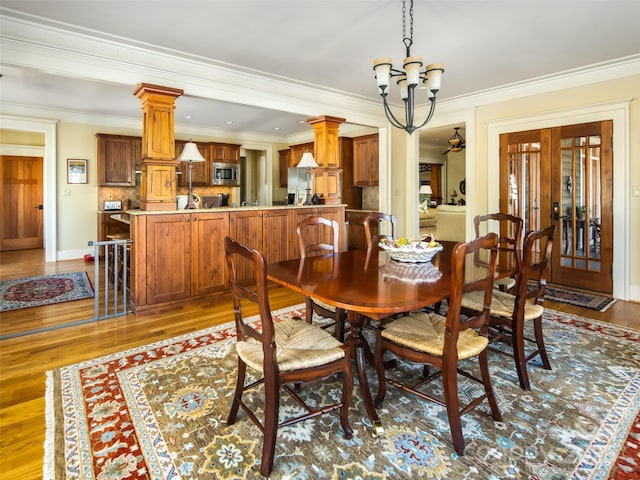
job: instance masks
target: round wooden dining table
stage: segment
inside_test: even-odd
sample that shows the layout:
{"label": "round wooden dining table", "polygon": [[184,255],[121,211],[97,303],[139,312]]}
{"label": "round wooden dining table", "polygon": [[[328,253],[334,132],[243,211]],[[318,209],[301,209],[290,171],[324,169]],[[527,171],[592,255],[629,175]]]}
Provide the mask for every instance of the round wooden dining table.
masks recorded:
{"label": "round wooden dining table", "polygon": [[365,369],[366,357],[370,358],[371,352],[361,330],[366,318],[381,319],[400,313],[410,312],[436,303],[448,297],[450,290],[450,258],[454,243],[447,242],[442,251],[435,256],[432,262],[411,264],[393,261],[385,251],[375,250],[369,254],[364,250],[355,250],[268,264],[267,275],[270,280],[328,304],[347,310],[351,329],[346,341],[356,362],[360,390],[369,417],[372,423],[372,434],[377,435],[382,433],[383,429],[372,401]]}
{"label": "round wooden dining table", "polygon": [[[367,318],[379,320],[398,314],[406,313],[436,304],[449,296],[451,288],[451,258],[455,242],[441,242],[444,248],[428,263],[405,263],[392,260],[386,251],[376,249],[370,252],[363,250],[354,250],[279,262],[268,265],[267,270],[268,279],[293,290],[347,311],[351,332],[345,341],[355,359],[360,390],[372,427],[372,434],[376,436],[384,432],[372,399],[365,368],[367,359],[372,361],[372,353],[362,331],[363,324]],[[505,256],[496,267],[496,279],[513,274],[514,262]],[[468,263],[468,275],[473,276],[475,272],[486,271],[486,263],[477,258]]]}

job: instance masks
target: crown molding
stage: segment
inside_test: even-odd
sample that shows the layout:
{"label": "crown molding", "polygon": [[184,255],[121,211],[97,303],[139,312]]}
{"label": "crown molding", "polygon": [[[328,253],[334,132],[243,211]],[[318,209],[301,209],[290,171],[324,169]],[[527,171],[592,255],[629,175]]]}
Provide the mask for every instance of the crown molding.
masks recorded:
{"label": "crown molding", "polygon": [[384,124],[384,118],[377,102],[323,87],[174,51],[106,35],[100,37],[81,31],[64,29],[57,25],[38,23],[30,19],[11,17],[14,12],[4,8],[0,23],[0,55],[4,64],[35,69],[46,73],[131,86],[132,90],[140,82],[179,87],[188,95],[312,116],[325,115],[347,116],[352,122],[375,126]]}

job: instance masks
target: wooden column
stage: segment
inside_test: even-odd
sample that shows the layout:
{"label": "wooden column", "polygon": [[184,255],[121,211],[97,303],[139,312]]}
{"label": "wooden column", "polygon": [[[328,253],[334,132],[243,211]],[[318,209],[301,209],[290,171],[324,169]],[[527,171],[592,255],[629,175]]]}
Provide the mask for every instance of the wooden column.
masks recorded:
{"label": "wooden column", "polygon": [[321,197],[321,203],[330,204],[337,204],[341,203],[342,171],[340,157],[338,132],[340,124],[344,122],[344,118],[333,117],[329,116],[321,116],[308,119],[307,122],[313,126],[314,130],[314,157],[319,166],[319,168],[313,170],[313,177],[314,193]]}
{"label": "wooden column", "polygon": [[183,94],[184,90],[142,83],[137,86],[133,93],[141,100],[143,113],[142,148],[142,157],[139,164],[141,173],[140,205],[142,210],[176,210],[176,169],[178,162],[175,155],[174,106],[175,99]]}

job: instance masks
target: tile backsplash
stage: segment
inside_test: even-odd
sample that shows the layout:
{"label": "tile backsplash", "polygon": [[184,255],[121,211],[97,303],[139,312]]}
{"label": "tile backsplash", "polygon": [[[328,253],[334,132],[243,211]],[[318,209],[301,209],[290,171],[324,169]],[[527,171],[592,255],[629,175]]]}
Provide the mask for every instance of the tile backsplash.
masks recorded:
{"label": "tile backsplash", "polygon": [[[102,210],[104,200],[121,200],[123,209],[132,208],[139,208],[140,204],[140,187],[98,187],[98,202],[97,209]],[[193,187],[193,191],[201,197],[208,195],[214,195],[222,193],[230,193],[230,202],[237,202],[236,193],[240,188],[220,187],[209,187],[200,186]],[[184,195],[188,194],[188,187],[177,187],[177,195]]]}

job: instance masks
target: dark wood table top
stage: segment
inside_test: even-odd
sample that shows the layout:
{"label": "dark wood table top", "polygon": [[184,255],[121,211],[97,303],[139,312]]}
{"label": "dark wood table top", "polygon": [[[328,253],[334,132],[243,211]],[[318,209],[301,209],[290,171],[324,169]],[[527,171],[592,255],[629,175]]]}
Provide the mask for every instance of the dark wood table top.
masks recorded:
{"label": "dark wood table top", "polygon": [[[294,290],[332,305],[360,313],[373,318],[382,318],[390,315],[419,309],[431,305],[448,297],[451,283],[451,256],[455,242],[442,242],[444,248],[428,263],[409,264],[395,261],[383,250],[373,252],[368,259],[366,250],[354,250],[321,256],[285,261],[268,265],[267,273],[269,279]],[[510,275],[514,270],[506,262],[498,270],[497,278]],[[483,262],[475,261],[475,268],[484,270]]]}
{"label": "dark wood table top", "polygon": [[[450,262],[445,259],[451,258],[452,243],[442,251],[428,264],[407,264],[393,261],[385,251],[375,251],[368,259],[366,250],[355,250],[333,254],[281,262],[269,265],[267,270],[269,279],[309,296],[313,297],[332,305],[361,313],[374,318],[379,318],[424,307],[446,298],[450,289]],[[408,273],[426,271],[432,274],[434,281],[423,282],[401,279],[403,271]]]}

